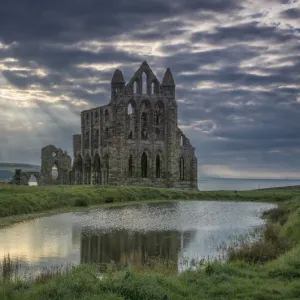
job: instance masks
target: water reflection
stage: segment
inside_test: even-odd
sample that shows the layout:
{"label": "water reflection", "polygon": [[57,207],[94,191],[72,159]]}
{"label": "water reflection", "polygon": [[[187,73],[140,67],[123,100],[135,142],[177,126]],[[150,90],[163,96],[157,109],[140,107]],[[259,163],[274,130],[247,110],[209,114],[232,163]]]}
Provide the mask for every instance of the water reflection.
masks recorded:
{"label": "water reflection", "polygon": [[218,256],[217,245],[224,242],[228,242],[230,235],[244,234],[264,223],[260,218],[263,211],[275,205],[259,203],[217,202],[209,201],[195,202],[184,201],[175,203],[159,203],[121,207],[110,209],[101,209],[61,214],[28,221],[0,230],[0,258],[9,253],[11,258],[21,259],[24,263],[32,268],[36,268],[67,264],[75,265],[81,263],[109,263],[113,261],[118,264],[144,264],[153,258],[157,258],[174,262],[180,267],[182,259],[192,260]]}
{"label": "water reflection", "polygon": [[[183,246],[187,247],[188,243],[187,241],[191,241],[191,237],[193,234],[191,232],[181,233],[177,231],[152,231],[144,233],[136,231],[115,230],[107,233],[97,232],[92,230],[84,229],[81,236],[80,256],[81,263],[113,263],[121,265],[142,265],[147,264],[156,259],[177,263],[178,263],[182,245]],[[189,238],[184,239],[184,236]]]}

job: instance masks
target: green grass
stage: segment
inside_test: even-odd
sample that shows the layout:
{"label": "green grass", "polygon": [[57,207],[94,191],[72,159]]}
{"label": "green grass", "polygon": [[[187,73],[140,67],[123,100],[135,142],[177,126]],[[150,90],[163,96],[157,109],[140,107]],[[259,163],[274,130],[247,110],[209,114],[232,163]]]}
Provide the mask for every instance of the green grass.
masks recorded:
{"label": "green grass", "polygon": [[[88,205],[104,205],[106,197],[112,197],[115,203],[130,201],[144,201],[152,199],[171,200],[197,199],[208,200],[229,200],[270,202],[278,204],[278,207],[266,213],[267,224],[258,241],[252,244],[242,243],[238,249],[229,249],[229,261],[225,263],[217,262],[204,264],[195,271],[190,270],[178,275],[173,272],[168,273],[164,267],[133,269],[126,269],[119,271],[108,271],[102,280],[98,279],[97,266],[82,265],[62,274],[47,275],[34,282],[21,282],[1,281],[0,286],[0,300],[29,299],[38,300],[55,299],[139,299],[247,299],[299,299],[300,291],[300,192],[296,190],[270,190],[234,193],[229,191],[211,192],[186,192],[161,189],[126,187],[111,188],[89,187],[5,187],[0,189],[0,212],[10,215],[28,212],[39,212],[67,207],[71,208],[77,205],[85,207],[86,203],[79,199],[86,199]],[[16,203],[8,205],[13,199],[18,199]],[[15,208],[19,203],[23,205],[19,209]]]}
{"label": "green grass", "polygon": [[187,199],[192,200],[230,200],[249,201],[272,202],[281,202],[285,200],[290,199],[299,194],[299,191],[287,190],[281,190],[247,191],[235,193],[231,191],[193,192],[163,189],[142,187],[110,187],[88,186],[57,186],[45,187],[41,186],[33,187],[8,185],[6,186],[0,186],[0,217],[15,216],[13,215],[36,213],[65,208],[82,207],[107,204],[108,203],[133,202],[153,200],[183,200]]}

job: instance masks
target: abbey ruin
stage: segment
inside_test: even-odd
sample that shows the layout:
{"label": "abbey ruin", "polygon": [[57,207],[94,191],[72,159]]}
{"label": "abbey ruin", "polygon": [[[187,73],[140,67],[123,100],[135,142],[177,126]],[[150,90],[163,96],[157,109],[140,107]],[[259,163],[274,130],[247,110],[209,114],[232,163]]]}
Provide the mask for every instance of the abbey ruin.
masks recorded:
{"label": "abbey ruin", "polygon": [[[197,189],[197,159],[195,155],[195,149],[191,144],[189,140],[178,127],[177,120],[177,105],[175,95],[175,83],[169,67],[165,72],[162,82],[158,80],[147,63],[144,61],[126,85],[122,72],[118,69],[114,72],[111,82],[111,101],[106,105],[86,110],[81,112],[81,134],[73,135],[73,151],[74,161],[72,166],[70,155],[51,145],[42,149],[42,162],[40,178],[40,184],[47,184],[124,185],[134,185],[192,189]],[[51,176],[51,170],[54,164],[57,168],[59,174],[54,180]]]}

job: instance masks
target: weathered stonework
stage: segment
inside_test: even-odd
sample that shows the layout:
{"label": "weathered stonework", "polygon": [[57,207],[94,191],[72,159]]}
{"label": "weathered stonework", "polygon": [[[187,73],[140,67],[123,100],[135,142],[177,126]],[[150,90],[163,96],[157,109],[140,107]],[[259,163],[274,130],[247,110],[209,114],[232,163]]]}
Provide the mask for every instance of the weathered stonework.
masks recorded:
{"label": "weathered stonework", "polygon": [[[130,81],[126,85],[121,70],[115,70],[111,83],[111,98],[109,104],[81,112],[81,134],[73,136],[73,144],[74,160],[72,172],[70,172],[70,183],[77,184],[124,185],[134,185],[178,188],[197,189],[197,159],[195,155],[195,149],[187,138],[178,127],[177,120],[177,105],[175,97],[175,83],[171,71],[167,68],[161,84],[147,63],[143,62]],[[51,151],[49,147],[49,155],[42,165],[42,174],[46,174],[52,167],[54,158],[51,157]],[[59,182],[64,183],[60,176]]]}
{"label": "weathered stonework", "polygon": [[[65,152],[63,150],[52,145],[49,145],[41,149],[41,171],[39,180],[39,184],[45,185],[62,184],[71,184],[71,157]],[[52,170],[53,166],[57,167],[58,174],[57,178],[53,178],[52,174]]]}
{"label": "weathered stonework", "polygon": [[40,172],[33,171],[23,172],[22,169],[16,169],[13,177],[9,184],[20,185],[27,185],[29,184],[29,180],[32,175],[36,178],[38,185],[40,182]]}

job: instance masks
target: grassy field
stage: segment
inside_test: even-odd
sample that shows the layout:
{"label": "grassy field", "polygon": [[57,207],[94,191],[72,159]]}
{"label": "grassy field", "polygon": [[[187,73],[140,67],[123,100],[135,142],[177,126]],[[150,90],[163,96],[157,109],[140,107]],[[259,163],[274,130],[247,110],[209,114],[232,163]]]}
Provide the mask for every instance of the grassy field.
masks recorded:
{"label": "grassy field", "polygon": [[114,188],[81,187],[0,187],[0,215],[5,216],[14,216],[24,213],[48,212],[54,209],[73,209],[77,207],[109,204],[145,201],[153,199],[170,200],[196,199],[203,200],[221,200],[271,202],[276,203],[278,207],[266,213],[267,224],[259,240],[252,244],[241,243],[238,248],[228,248],[229,261],[225,263],[215,262],[202,265],[195,271],[187,271],[179,275],[168,273],[164,267],[151,270],[147,269],[125,269],[121,271],[108,270],[103,279],[99,278],[96,266],[81,265],[63,274],[58,274],[41,277],[34,282],[13,282],[7,279],[0,282],[0,300],[17,299],[112,299],[229,299],[299,299],[300,287],[300,191],[291,189],[235,192],[230,191],[208,192],[186,192],[147,188],[122,187]]}

